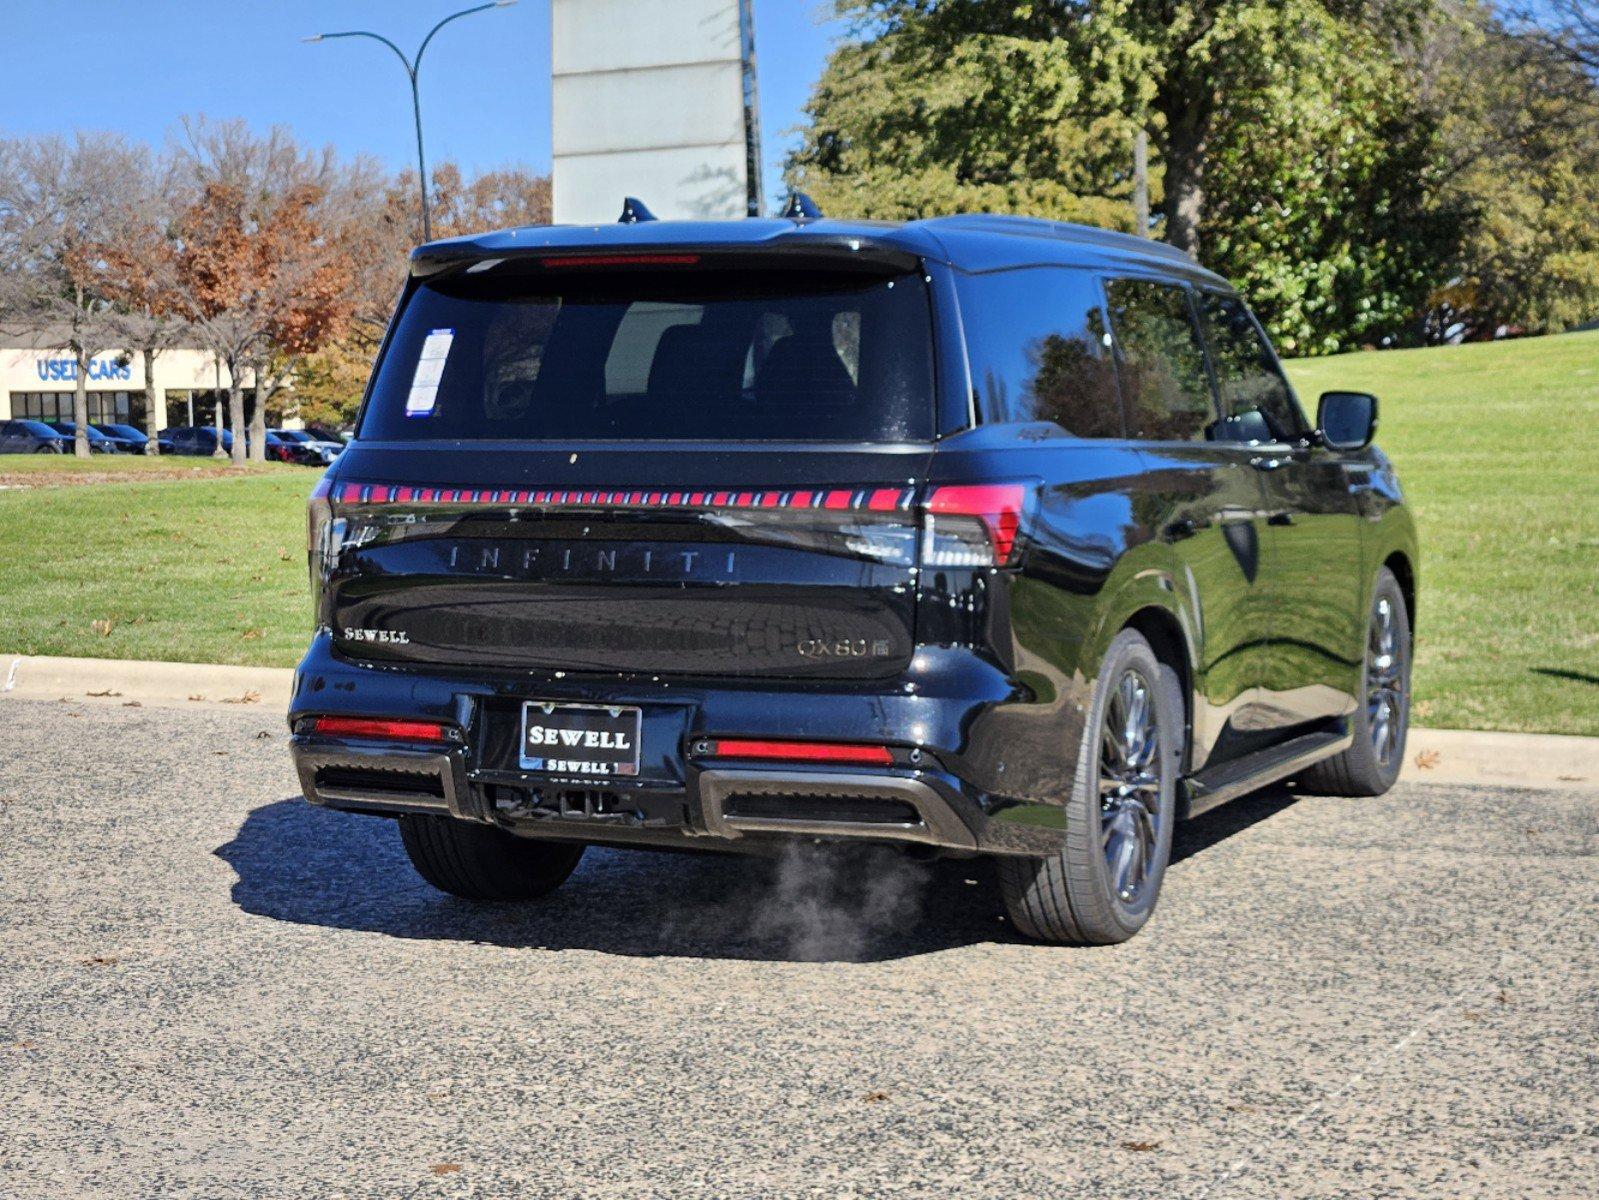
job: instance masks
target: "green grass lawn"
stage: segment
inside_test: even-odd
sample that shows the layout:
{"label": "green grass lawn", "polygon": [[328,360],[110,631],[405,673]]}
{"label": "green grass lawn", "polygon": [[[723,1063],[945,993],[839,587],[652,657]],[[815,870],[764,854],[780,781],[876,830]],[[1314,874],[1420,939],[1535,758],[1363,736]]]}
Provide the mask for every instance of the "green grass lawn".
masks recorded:
{"label": "green grass lawn", "polygon": [[[284,466],[215,469],[206,459],[94,458],[80,465],[63,456],[2,457],[0,460],[0,652],[286,666],[295,663],[307,640],[310,616],[306,583],[304,509],[318,471]],[[129,482],[77,482],[84,477],[125,476]],[[194,479],[150,479],[148,475],[189,472]]]}
{"label": "green grass lawn", "polygon": [[[1322,389],[1371,389],[1383,400],[1379,442],[1396,460],[1421,529],[1422,553],[1416,680],[1417,721],[1432,726],[1599,734],[1599,332],[1450,348],[1358,354],[1290,363],[1290,373],[1309,409]],[[0,651],[292,666],[306,641],[309,620],[304,563],[304,501],[316,473],[293,467],[218,468],[205,459],[69,458],[0,457]],[[152,478],[182,472],[194,478]]]}
{"label": "green grass lawn", "polygon": [[1308,410],[1322,391],[1338,388],[1373,391],[1381,400],[1379,443],[1394,459],[1419,525],[1422,554],[1415,676],[1416,721],[1433,726],[1599,735],[1599,331],[1535,339],[1431,349],[1355,354],[1290,363],[1289,372]]}

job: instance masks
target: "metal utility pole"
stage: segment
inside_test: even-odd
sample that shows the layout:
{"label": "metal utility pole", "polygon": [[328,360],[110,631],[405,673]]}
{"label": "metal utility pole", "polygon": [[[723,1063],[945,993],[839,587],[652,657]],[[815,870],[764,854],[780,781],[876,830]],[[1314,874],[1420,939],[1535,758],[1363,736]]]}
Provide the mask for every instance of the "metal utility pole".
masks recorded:
{"label": "metal utility pole", "polygon": [[362,37],[373,39],[388,47],[401,61],[406,71],[411,88],[418,160],[420,196],[425,240],[432,240],[430,206],[425,161],[418,81],[418,72],[424,52],[434,36],[443,26],[462,17],[496,8],[511,7],[518,0],[492,0],[492,2],[461,10],[442,19],[424,37],[414,57],[410,59],[387,37],[372,31],[347,31],[315,34],[302,39],[305,43],[314,43],[337,38]]}
{"label": "metal utility pole", "polygon": [[1150,223],[1148,183],[1148,132],[1141,127],[1134,137],[1134,194],[1135,224],[1137,235],[1144,237],[1149,237]]}

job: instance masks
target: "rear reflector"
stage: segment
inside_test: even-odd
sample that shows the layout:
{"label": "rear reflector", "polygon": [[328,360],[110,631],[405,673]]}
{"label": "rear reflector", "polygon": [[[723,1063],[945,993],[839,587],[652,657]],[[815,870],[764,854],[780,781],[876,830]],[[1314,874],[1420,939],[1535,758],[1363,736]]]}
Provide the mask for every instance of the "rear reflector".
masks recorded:
{"label": "rear reflector", "polygon": [[446,739],[446,728],[440,723],[351,717],[324,716],[313,719],[313,732],[333,736],[364,737],[402,741],[440,742]]}
{"label": "rear reflector", "polygon": [[771,761],[844,763],[870,765],[892,765],[893,757],[887,746],[836,743],[737,739],[723,739],[709,744],[707,754],[714,757],[749,759]]}

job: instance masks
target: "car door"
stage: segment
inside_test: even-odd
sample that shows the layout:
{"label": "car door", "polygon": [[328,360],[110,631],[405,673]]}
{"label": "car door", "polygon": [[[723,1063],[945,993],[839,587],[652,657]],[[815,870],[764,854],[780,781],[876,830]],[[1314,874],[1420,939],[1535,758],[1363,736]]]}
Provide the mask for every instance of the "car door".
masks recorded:
{"label": "car door", "polygon": [[19,426],[14,422],[9,422],[0,423],[0,454],[9,453],[17,453],[21,451],[19,432]]}
{"label": "car door", "polygon": [[1261,657],[1261,718],[1277,731],[1347,715],[1353,708],[1360,684],[1366,618],[1360,489],[1370,471],[1359,455],[1342,455],[1314,443],[1306,420],[1265,335],[1240,298],[1206,290],[1196,293],[1225,423],[1241,438],[1265,495],[1263,594],[1269,614],[1269,649]]}
{"label": "car door", "polygon": [[1177,565],[1173,582],[1193,618],[1197,659],[1191,766],[1195,769],[1247,753],[1259,746],[1259,687],[1267,645],[1262,553],[1263,489],[1247,450],[1222,436],[1204,350],[1186,284],[1153,278],[1113,278],[1106,281],[1118,370],[1125,402],[1129,437],[1137,441],[1148,468],[1144,482],[1156,537],[1169,544]]}

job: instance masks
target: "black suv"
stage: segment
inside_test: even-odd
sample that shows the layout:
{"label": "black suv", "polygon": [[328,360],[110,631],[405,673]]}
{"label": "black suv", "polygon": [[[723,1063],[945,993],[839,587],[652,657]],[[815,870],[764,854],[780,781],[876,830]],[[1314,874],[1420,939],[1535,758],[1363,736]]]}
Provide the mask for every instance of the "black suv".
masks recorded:
{"label": "black suv", "polygon": [[1324,394],[1315,426],[1306,420],[1261,329],[1230,285],[1171,248],[1127,235],[1020,218],[957,216],[898,225],[806,219],[522,229],[420,247],[350,444],[312,495],[309,546],[318,631],[298,671],[291,715],[294,761],[310,802],[398,818],[409,857],[431,884],[475,900],[536,897],[561,883],[588,844],[770,850],[794,839],[866,839],[933,854],[996,855],[1009,917],[1028,935],[1066,942],[1120,942],[1141,928],[1156,902],[1176,820],[1289,775],[1311,790],[1374,795],[1392,785],[1404,754],[1417,538],[1389,461],[1372,445],[1377,401],[1358,392]]}

